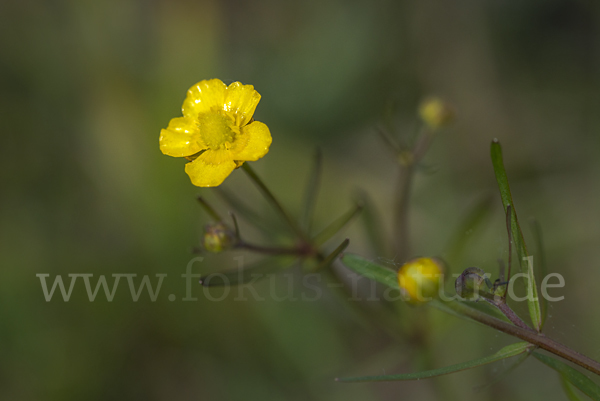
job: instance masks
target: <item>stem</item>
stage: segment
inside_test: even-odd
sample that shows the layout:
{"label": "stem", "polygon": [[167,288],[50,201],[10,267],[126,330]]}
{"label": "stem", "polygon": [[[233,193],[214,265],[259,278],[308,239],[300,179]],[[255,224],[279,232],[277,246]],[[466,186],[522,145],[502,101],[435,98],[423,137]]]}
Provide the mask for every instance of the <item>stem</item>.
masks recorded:
{"label": "stem", "polygon": [[511,322],[517,326],[528,330],[532,330],[505,302],[501,301],[497,302],[486,298],[483,298],[489,303],[494,306],[498,308]]}
{"label": "stem", "polygon": [[347,247],[349,243],[349,239],[347,237],[334,251],[327,256],[322,259],[315,269],[313,269],[313,272],[323,269],[323,268],[331,266],[332,264],[340,255]]}
{"label": "stem", "polygon": [[[398,183],[395,223],[395,242],[396,258],[402,262],[407,259],[410,245],[409,240],[408,214],[410,195],[410,191],[412,184],[415,167],[422,159],[427,151],[433,139],[433,134],[424,127],[420,133],[415,143],[405,164],[401,164],[400,175]],[[403,155],[398,154],[399,158]]]}
{"label": "stem", "polygon": [[242,164],[242,168],[247,174],[254,182],[259,188],[263,194],[277,211],[278,211],[294,232],[303,243],[308,243],[308,240],[305,234],[300,228],[295,221],[283,207],[280,202],[276,199],[272,193],[254,171],[247,163]]}
{"label": "stem", "polygon": [[521,339],[526,341],[552,353],[570,361],[600,376],[600,363],[565,346],[547,337],[543,334],[529,329],[525,329],[502,321],[458,302],[446,302],[444,305],[463,315],[497,330]]}
{"label": "stem", "polygon": [[410,197],[410,192],[412,181],[412,177],[414,169],[412,165],[403,165],[401,167],[396,198],[397,198],[396,209],[396,214],[394,223],[395,231],[394,235],[395,239],[395,249],[396,253],[395,258],[402,263],[407,260],[410,245],[409,240],[409,224],[408,213]]}

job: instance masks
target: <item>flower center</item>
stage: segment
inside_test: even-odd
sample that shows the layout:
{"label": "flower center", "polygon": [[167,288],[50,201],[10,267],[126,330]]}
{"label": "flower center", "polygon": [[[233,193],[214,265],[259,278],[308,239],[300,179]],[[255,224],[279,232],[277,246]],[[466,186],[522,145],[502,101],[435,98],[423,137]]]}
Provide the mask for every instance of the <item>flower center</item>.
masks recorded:
{"label": "flower center", "polygon": [[237,136],[240,132],[239,127],[235,125],[234,119],[221,110],[217,110],[206,113],[203,113],[198,116],[198,124],[203,142],[212,150],[217,150],[222,149],[229,150],[231,147]]}

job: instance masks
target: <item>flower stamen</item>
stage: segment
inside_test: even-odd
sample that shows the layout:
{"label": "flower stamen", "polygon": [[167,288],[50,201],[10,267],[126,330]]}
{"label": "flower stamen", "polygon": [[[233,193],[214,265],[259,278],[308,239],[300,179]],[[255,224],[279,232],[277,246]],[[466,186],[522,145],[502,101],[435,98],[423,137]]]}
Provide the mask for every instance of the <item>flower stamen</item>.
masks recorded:
{"label": "flower stamen", "polygon": [[218,150],[222,149],[229,150],[239,133],[239,128],[235,124],[231,117],[224,112],[215,110],[210,112],[199,114],[197,123],[200,130],[203,142],[212,150]]}

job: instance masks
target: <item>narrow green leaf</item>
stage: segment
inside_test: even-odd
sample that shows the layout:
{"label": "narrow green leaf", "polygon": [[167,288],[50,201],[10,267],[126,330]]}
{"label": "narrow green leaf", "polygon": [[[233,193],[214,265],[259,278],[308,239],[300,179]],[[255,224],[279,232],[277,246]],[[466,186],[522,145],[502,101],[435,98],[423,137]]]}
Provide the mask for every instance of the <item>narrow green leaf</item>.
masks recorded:
{"label": "narrow green leaf", "polygon": [[337,219],[324,229],[318,234],[314,237],[313,242],[318,246],[323,244],[330,239],[336,234],[348,223],[356,216],[359,214],[362,209],[362,205],[358,204],[353,207],[353,208]]}
{"label": "narrow green leaf", "polygon": [[[542,278],[546,277],[547,272],[547,268],[545,250],[543,239],[542,231],[541,227],[539,223],[536,219],[531,219],[530,223],[534,238],[535,246],[536,251],[538,256],[536,260],[539,267],[539,273]],[[542,322],[541,326],[543,329],[548,313],[548,306],[547,299],[544,297],[541,298],[542,316]]]}
{"label": "narrow green leaf", "polygon": [[515,206],[512,197],[503,161],[502,151],[500,143],[496,140],[494,140],[491,145],[491,156],[494,170],[505,212],[510,204],[512,209],[511,224],[511,228],[514,244],[522,267],[522,258],[529,256],[521,230],[519,226]]}
{"label": "narrow green leaf", "polygon": [[[472,322],[474,321],[454,308],[452,308],[448,305],[451,302],[443,302],[438,299],[434,299],[426,304],[426,305],[434,308],[451,315],[457,317],[466,321]],[[457,301],[450,301],[455,303],[459,301]]]}
{"label": "narrow green leaf", "polygon": [[363,222],[367,238],[375,254],[380,255],[387,255],[385,232],[381,217],[372,200],[367,193],[362,191],[357,195],[363,205],[363,210],[361,220]]}
{"label": "narrow green leaf", "polygon": [[361,275],[370,279],[381,283],[395,289],[399,289],[399,284],[397,278],[397,272],[374,262],[353,254],[345,254],[342,258],[342,263],[352,270]]}
{"label": "narrow green leaf", "polygon": [[566,375],[559,374],[559,375],[563,389],[570,401],[583,401],[583,399],[577,394],[575,386],[564,376]]}
{"label": "narrow green leaf", "polygon": [[533,256],[528,256],[524,258],[528,263],[527,271],[528,279],[528,306],[532,322],[537,331],[540,332],[542,325],[542,316],[535,277],[533,261]]}
{"label": "narrow green leaf", "polygon": [[437,369],[415,373],[391,375],[358,377],[352,378],[341,378],[335,380],[345,382],[364,382],[417,380],[435,377],[453,373],[477,367],[501,360],[519,355],[529,350],[533,346],[526,342],[520,342],[504,347],[496,353],[490,356],[469,361]]}
{"label": "narrow green leaf", "polygon": [[511,207],[511,226],[512,238],[519,258],[519,262],[522,270],[527,266],[527,273],[529,281],[528,295],[528,306],[531,319],[536,330],[540,331],[542,319],[541,316],[541,310],[537,290],[537,286],[534,273],[532,260],[528,260],[529,254],[526,247],[523,235],[518,222],[515,206],[512,197],[503,161],[501,144],[495,138],[491,145],[491,158],[503,205],[506,213],[509,204]]}
{"label": "narrow green leaf", "polygon": [[548,366],[561,374],[565,380],[567,380],[577,388],[594,400],[600,401],[600,387],[594,382],[582,373],[568,365],[554,358],[536,351],[533,352],[533,356]]}
{"label": "narrow green leaf", "polygon": [[473,309],[477,311],[485,313],[505,322],[511,322],[508,318],[496,308],[487,303],[479,302],[471,302],[467,301],[463,302],[457,300],[445,302],[439,299],[434,299],[427,304],[427,305],[444,312],[467,321],[481,324],[468,317],[462,312]]}
{"label": "narrow green leaf", "polygon": [[492,386],[502,380],[523,363],[530,355],[530,353],[524,353],[519,356],[515,361],[511,363],[511,365],[505,368],[501,371],[499,373],[495,374],[493,378],[490,382],[474,387],[474,392],[479,392],[484,390]]}
{"label": "narrow green leaf", "polygon": [[219,287],[240,285],[249,283],[254,281],[258,281],[267,277],[267,275],[285,269],[291,265],[290,258],[283,259],[281,258],[274,258],[259,262],[255,265],[246,268],[234,269],[222,272],[209,274],[205,277],[201,278],[200,283],[206,287]]}
{"label": "narrow green leaf", "polygon": [[311,225],[321,179],[322,167],[322,154],[320,150],[315,153],[313,168],[309,176],[305,194],[303,210],[301,214],[300,224],[305,232],[310,232]]}
{"label": "narrow green leaf", "polygon": [[330,266],[337,258],[347,247],[349,244],[349,239],[345,239],[334,251],[330,254],[316,267],[315,271],[318,270],[324,269]]}

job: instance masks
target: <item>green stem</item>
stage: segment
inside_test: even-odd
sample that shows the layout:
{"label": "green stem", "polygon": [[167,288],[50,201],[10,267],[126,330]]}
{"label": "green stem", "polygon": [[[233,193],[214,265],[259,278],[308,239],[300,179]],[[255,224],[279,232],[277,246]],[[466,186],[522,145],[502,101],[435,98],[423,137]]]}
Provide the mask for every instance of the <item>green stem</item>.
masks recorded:
{"label": "green stem", "polygon": [[396,213],[394,225],[395,229],[394,237],[395,241],[394,247],[396,251],[395,259],[398,260],[403,263],[407,260],[410,245],[409,242],[409,228],[408,213],[410,197],[410,192],[412,181],[412,177],[414,169],[412,165],[403,165],[401,167],[396,198]]}
{"label": "green stem", "polygon": [[290,227],[302,242],[309,243],[306,235],[300,228],[296,222],[284,208],[281,204],[249,165],[248,163],[243,163],[242,168],[247,174],[254,182],[259,188],[263,194],[272,205],[281,215]]}
{"label": "green stem", "polygon": [[410,199],[410,195],[415,167],[422,159],[429,148],[433,139],[434,134],[424,127],[419,134],[416,142],[409,153],[408,157],[398,154],[398,157],[401,162],[401,166],[396,199],[396,212],[394,224],[395,230],[394,236],[395,240],[394,247],[396,251],[396,258],[402,262],[407,259],[410,252],[408,214]]}
{"label": "green stem", "polygon": [[[444,303],[444,305],[461,314],[497,330],[521,339],[537,346],[574,363],[600,376],[600,363],[565,346],[547,337],[543,334],[529,329],[525,329],[502,321],[458,302],[457,301]],[[436,300],[431,302],[441,302]]]}

